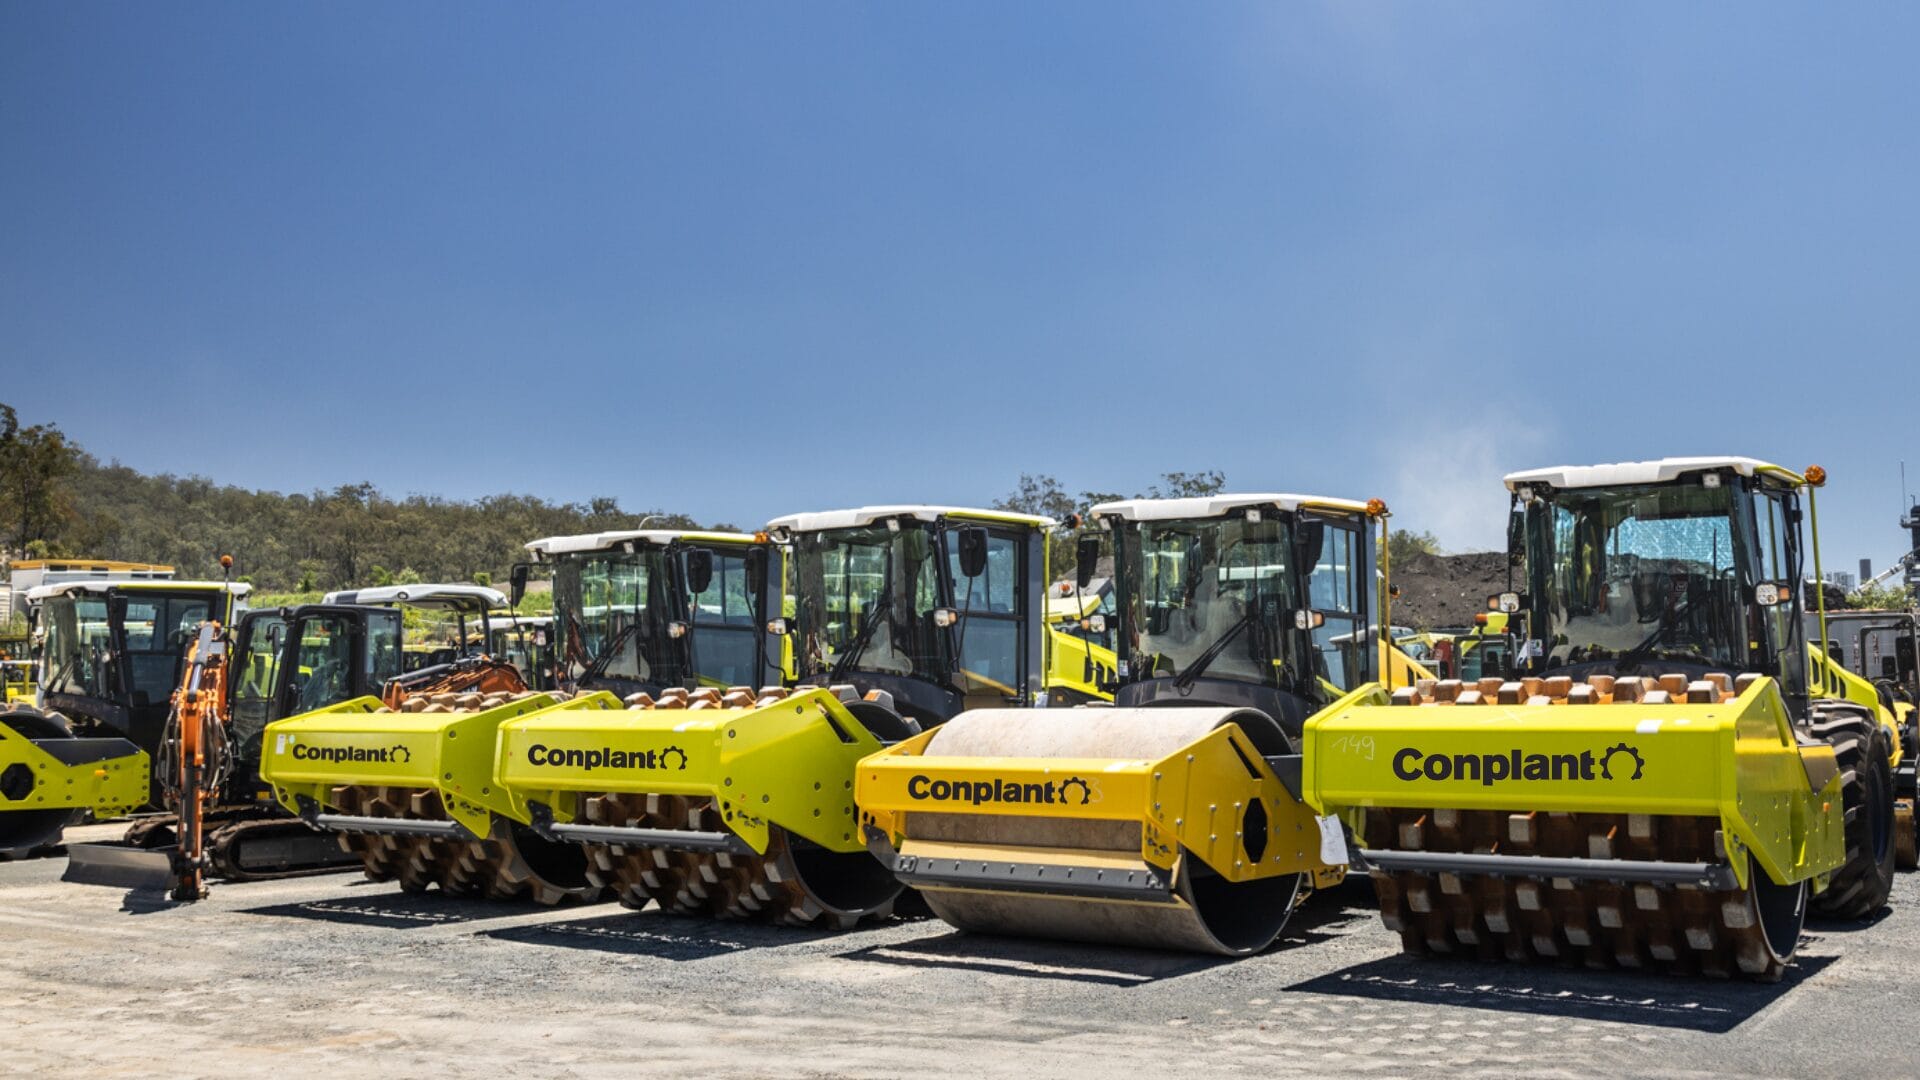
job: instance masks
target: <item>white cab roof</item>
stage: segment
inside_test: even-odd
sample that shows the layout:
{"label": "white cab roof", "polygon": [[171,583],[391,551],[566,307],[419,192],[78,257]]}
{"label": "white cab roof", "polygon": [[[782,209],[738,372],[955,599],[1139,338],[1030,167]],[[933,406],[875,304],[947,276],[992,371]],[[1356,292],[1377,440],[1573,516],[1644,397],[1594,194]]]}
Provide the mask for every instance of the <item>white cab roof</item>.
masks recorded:
{"label": "white cab roof", "polygon": [[1052,518],[1008,511],[962,507],[913,504],[862,506],[854,509],[787,515],[768,522],[768,529],[784,528],[796,533],[806,533],[837,529],[864,527],[889,518],[908,517],[930,522],[945,517],[1014,523],[1041,529],[1050,528],[1057,523]]}
{"label": "white cab roof", "polygon": [[1095,505],[1088,512],[1094,516],[1116,516],[1129,521],[1187,520],[1222,517],[1234,511],[1255,506],[1277,506],[1280,510],[1292,512],[1303,508],[1365,513],[1368,509],[1365,501],[1283,493],[1225,494],[1184,498],[1119,500]]}
{"label": "white cab roof", "polygon": [[187,581],[168,579],[137,579],[133,580],[81,580],[60,582],[33,587],[25,594],[29,603],[38,603],[53,596],[77,592],[105,593],[111,590],[131,593],[185,591],[225,591],[236,597],[245,597],[254,587],[246,583]]}
{"label": "white cab roof", "polygon": [[1672,481],[1692,473],[1723,470],[1731,470],[1742,476],[1752,476],[1764,472],[1798,479],[1797,474],[1772,464],[1747,457],[1674,457],[1655,460],[1583,466],[1557,466],[1513,473],[1506,476],[1504,482],[1510,491],[1523,484],[1545,484],[1557,489],[1571,489],[1652,484]]}
{"label": "white cab roof", "polygon": [[402,605],[417,607],[476,612],[488,609],[505,609],[508,605],[507,597],[499,591],[488,587],[470,584],[411,584],[338,591],[327,593],[322,602],[328,604],[385,606]]}
{"label": "white cab roof", "polygon": [[755,540],[751,534],[687,530],[654,530],[624,530],[543,538],[526,543],[525,549],[547,555],[612,550],[629,543],[665,546],[677,540],[701,540],[723,543],[751,543]]}

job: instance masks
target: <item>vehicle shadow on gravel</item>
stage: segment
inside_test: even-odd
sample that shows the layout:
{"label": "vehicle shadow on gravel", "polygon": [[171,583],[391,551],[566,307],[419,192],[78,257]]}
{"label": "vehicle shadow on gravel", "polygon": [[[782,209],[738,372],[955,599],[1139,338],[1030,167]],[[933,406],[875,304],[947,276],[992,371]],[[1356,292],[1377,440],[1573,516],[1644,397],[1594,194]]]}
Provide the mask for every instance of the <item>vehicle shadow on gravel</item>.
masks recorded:
{"label": "vehicle shadow on gravel", "polygon": [[1830,919],[1809,913],[1806,924],[1811,932],[1852,933],[1873,929],[1893,913],[1891,906],[1883,906],[1869,917],[1862,919]]}
{"label": "vehicle shadow on gravel", "polygon": [[1776,984],[1632,974],[1628,972],[1546,968],[1413,957],[1399,955],[1358,965],[1286,987],[1289,992],[1319,993],[1423,1005],[1460,1007],[1715,1033],[1731,1031],[1833,962],[1833,957],[1801,957]]}
{"label": "vehicle shadow on gravel", "polygon": [[675,916],[655,909],[642,912],[619,909],[600,916],[560,920],[482,931],[476,936],[531,945],[589,950],[624,955],[645,956],[674,961],[696,961],[740,952],[817,941],[834,935],[831,931]]}
{"label": "vehicle shadow on gravel", "polygon": [[1123,946],[1078,944],[971,934],[957,931],[926,938],[871,946],[838,954],[843,959],[932,970],[963,971],[1124,987],[1144,985],[1193,974],[1234,962],[1222,957],[1127,948]]}
{"label": "vehicle shadow on gravel", "polygon": [[279,904],[241,910],[243,914],[315,920],[339,924],[394,928],[440,926],[525,915],[543,909],[529,903],[510,903],[466,899],[433,892],[422,894],[396,892],[361,896],[332,898]]}

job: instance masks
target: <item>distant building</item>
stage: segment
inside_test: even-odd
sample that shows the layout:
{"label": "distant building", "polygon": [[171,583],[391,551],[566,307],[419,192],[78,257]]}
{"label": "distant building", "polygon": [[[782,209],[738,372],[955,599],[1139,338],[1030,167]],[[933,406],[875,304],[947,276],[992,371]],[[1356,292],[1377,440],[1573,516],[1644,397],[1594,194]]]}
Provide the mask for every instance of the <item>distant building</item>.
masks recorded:
{"label": "distant building", "polygon": [[1847,571],[1829,571],[1826,575],[1826,582],[1844,591],[1850,591],[1854,588],[1855,576]]}

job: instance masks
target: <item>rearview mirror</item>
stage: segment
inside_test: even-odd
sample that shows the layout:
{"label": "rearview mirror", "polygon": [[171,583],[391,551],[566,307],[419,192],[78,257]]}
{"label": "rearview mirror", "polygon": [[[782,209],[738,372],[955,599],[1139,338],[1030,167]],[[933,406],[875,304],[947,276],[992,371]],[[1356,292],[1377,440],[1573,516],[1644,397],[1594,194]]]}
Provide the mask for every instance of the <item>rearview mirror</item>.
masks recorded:
{"label": "rearview mirror", "polygon": [[1515,570],[1524,568],[1525,558],[1525,514],[1517,501],[1508,519],[1507,540],[1508,567]]}
{"label": "rearview mirror", "polygon": [[710,587],[713,575],[713,556],[710,550],[703,548],[690,548],[683,554],[687,588],[690,595],[704,594]]}
{"label": "rearview mirror", "polygon": [[1082,589],[1088,586],[1095,574],[1100,553],[1101,541],[1098,535],[1080,536],[1076,546],[1076,572],[1077,586]]}
{"label": "rearview mirror", "polygon": [[986,569],[988,541],[988,534],[985,528],[975,526],[962,529],[959,534],[959,558],[961,573],[968,578],[978,578]]}
{"label": "rearview mirror", "polygon": [[1770,607],[1777,606],[1781,601],[1781,591],[1778,584],[1770,582],[1764,582],[1756,585],[1754,592],[1754,599],[1757,604],[1763,607]]}
{"label": "rearview mirror", "polygon": [[1296,533],[1296,537],[1301,564],[1310,571],[1318,562],[1324,546],[1325,532],[1325,523],[1317,521],[1303,522]]}
{"label": "rearview mirror", "polygon": [[530,564],[522,562],[513,565],[510,570],[510,585],[509,596],[510,606],[517,607],[525,595],[530,577]]}
{"label": "rearview mirror", "polygon": [[745,556],[744,564],[749,595],[755,603],[763,596],[768,578],[770,552],[764,547],[755,547],[748,550]]}

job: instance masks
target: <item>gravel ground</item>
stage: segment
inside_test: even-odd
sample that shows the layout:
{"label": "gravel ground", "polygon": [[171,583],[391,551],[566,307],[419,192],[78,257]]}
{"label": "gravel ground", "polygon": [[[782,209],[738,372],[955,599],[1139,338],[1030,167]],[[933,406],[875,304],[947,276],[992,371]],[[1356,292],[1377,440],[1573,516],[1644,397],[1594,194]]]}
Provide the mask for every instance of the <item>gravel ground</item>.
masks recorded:
{"label": "gravel ground", "polygon": [[1871,925],[1810,924],[1795,970],[1775,986],[1403,959],[1355,885],[1313,900],[1275,950],[1244,962],[965,936],[934,920],[906,920],[842,935],[695,921],[604,906],[555,911],[405,894],[350,874],[216,887],[206,903],[142,910],[114,890],[59,883],[62,858],[0,864],[0,956],[4,956],[5,1071],[36,1075],[229,1076],[296,1071],[315,1076],[632,1076],[775,1077],[1023,1074],[1108,1079],[1134,1071],[1179,1075],[1418,1075],[1579,1076],[1912,1077],[1920,1074],[1912,1003],[1920,961],[1920,876],[1902,875],[1891,909]]}

